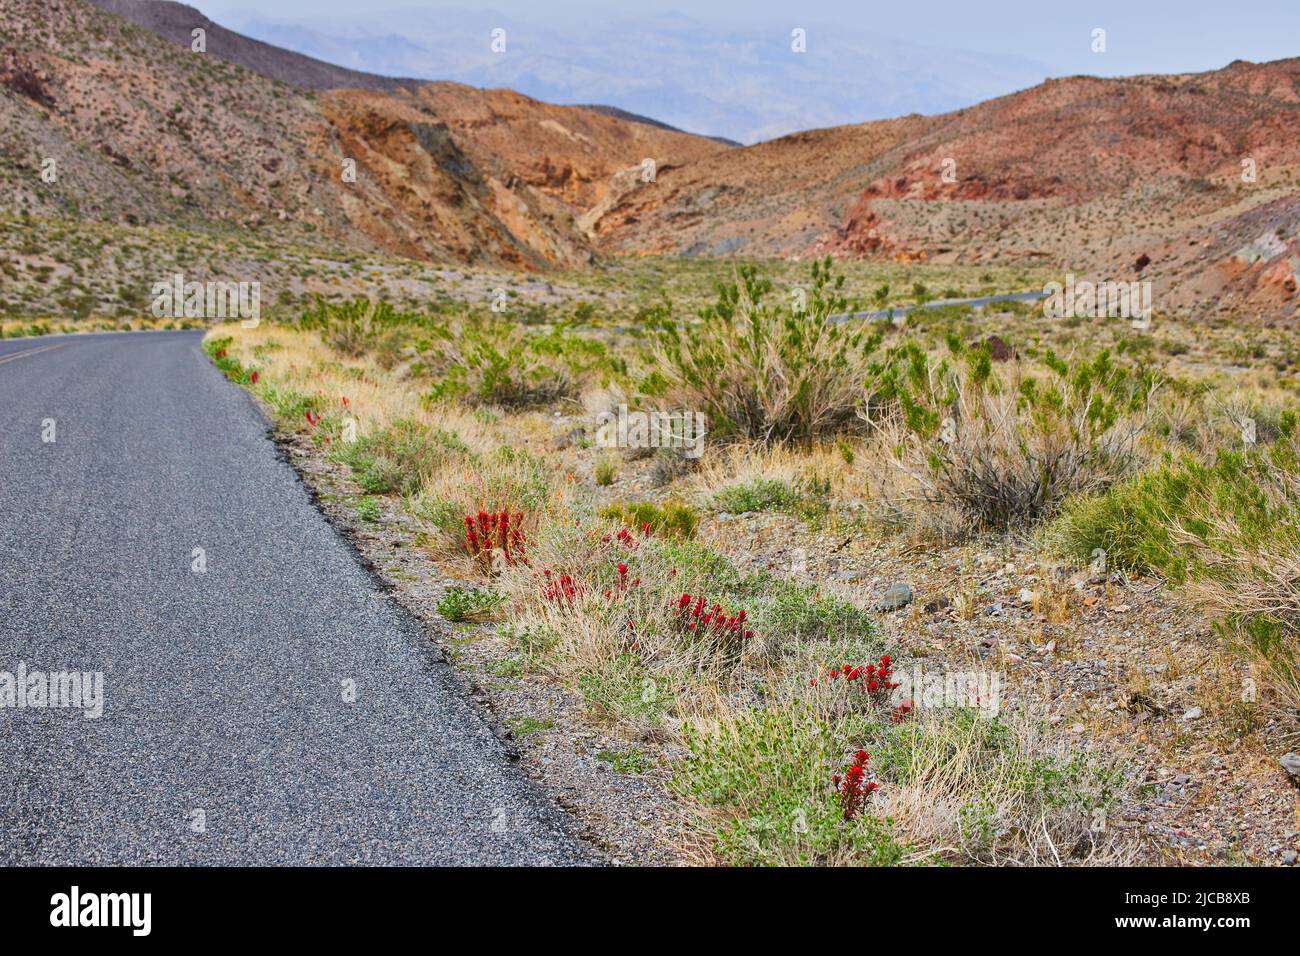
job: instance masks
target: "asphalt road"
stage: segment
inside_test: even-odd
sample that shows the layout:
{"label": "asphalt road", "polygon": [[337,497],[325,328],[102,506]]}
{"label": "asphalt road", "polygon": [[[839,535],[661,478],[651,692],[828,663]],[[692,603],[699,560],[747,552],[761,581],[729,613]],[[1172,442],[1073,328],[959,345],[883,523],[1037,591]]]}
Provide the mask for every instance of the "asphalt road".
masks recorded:
{"label": "asphalt road", "polygon": [[829,316],[831,321],[838,322],[856,318],[864,318],[875,321],[890,320],[901,317],[917,309],[935,309],[951,305],[968,305],[979,307],[992,303],[1010,301],[1033,302],[1041,300],[1047,297],[1046,293],[1039,291],[1028,291],[1024,292],[996,294],[975,297],[933,300],[919,306],[897,306],[885,309],[860,311]]}
{"label": "asphalt road", "polygon": [[[418,625],[383,592],[312,505],[291,467],[280,459],[252,398],[218,374],[202,353],[197,331],[32,338],[0,341],[0,864],[575,864],[594,859],[584,844],[569,835],[562,812],[507,759],[498,741],[465,701]],[[4,671],[16,680],[20,666],[29,671],[103,672],[103,712],[97,719],[70,708],[30,707],[4,706]],[[195,548],[202,548],[207,569],[196,572]]]}

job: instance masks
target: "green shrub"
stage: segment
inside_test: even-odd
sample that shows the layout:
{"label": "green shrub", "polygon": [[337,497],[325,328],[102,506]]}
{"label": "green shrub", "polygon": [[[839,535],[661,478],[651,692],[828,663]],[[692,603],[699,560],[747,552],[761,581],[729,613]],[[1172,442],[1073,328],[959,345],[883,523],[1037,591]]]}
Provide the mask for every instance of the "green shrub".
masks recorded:
{"label": "green shrub", "polygon": [[651,323],[656,335],[655,361],[663,390],[689,408],[705,412],[712,434],[772,442],[787,441],[808,442],[864,426],[855,415],[868,359],[881,340],[858,326],[831,321],[831,315],[847,311],[847,301],[841,293],[844,276],[832,277],[830,258],[815,262],[801,311],[798,295],[780,307],[767,303],[773,286],[751,266],[740,266],[736,281],[719,285],[718,303],[700,312],[700,321],[684,328],[660,314]]}
{"label": "green shrub", "polygon": [[319,329],[322,340],[333,349],[350,358],[360,357],[381,345],[386,354],[384,361],[392,359],[397,340],[383,332],[396,326],[417,321],[414,316],[399,313],[389,302],[359,296],[346,302],[328,302],[319,298],[299,319],[299,326],[309,329]]}
{"label": "green shrub", "polygon": [[455,622],[488,620],[499,611],[504,601],[503,596],[487,590],[466,590],[456,586],[450,586],[436,605],[438,612],[449,621]]}
{"label": "green shrub", "polygon": [[955,335],[948,336],[952,357],[935,361],[914,342],[903,343],[875,371],[873,403],[891,408],[906,438],[898,451],[902,466],[919,481],[923,500],[951,509],[968,527],[1003,531],[1032,524],[1051,515],[1070,494],[1106,487],[1130,468],[1150,414],[1151,398],[1159,383],[1150,369],[1119,364],[1108,351],[1068,362],[1048,349],[1036,375],[1016,360],[996,368],[986,345],[968,349]]}
{"label": "green shrub", "polygon": [[1278,428],[1284,440],[1239,451],[1220,450],[1212,463],[1205,464],[1188,455],[1177,461],[1167,460],[1155,468],[1112,487],[1102,495],[1072,499],[1046,531],[1045,540],[1056,553],[1081,561],[1092,560],[1101,550],[1109,564],[1129,570],[1158,573],[1176,585],[1209,572],[1214,560],[1209,552],[1235,556],[1292,540],[1300,517],[1300,459],[1297,455],[1294,415],[1285,414]]}
{"label": "green shrub", "polygon": [[600,513],[601,517],[623,521],[626,526],[639,532],[647,523],[655,535],[664,535],[684,540],[694,537],[700,518],[698,511],[693,507],[677,499],[670,499],[661,503],[648,501],[634,502],[617,502],[603,508]]}
{"label": "green shrub", "polygon": [[472,405],[487,404],[513,408],[537,406],[575,397],[584,383],[593,382],[604,384],[623,368],[620,361],[610,356],[603,342],[572,333],[564,323],[541,333],[502,318],[471,315],[437,330],[422,352],[422,362],[435,380],[427,396],[432,401],[456,399]]}
{"label": "green shrub", "polygon": [[432,429],[413,421],[399,420],[350,443],[339,443],[336,455],[352,468],[359,484],[365,491],[375,494],[415,494],[430,474],[451,459],[470,456],[468,446],[455,434],[443,429]]}
{"label": "green shrub", "polygon": [[1103,495],[1070,503],[1046,533],[1047,543],[1060,553],[1079,559],[1104,551],[1108,563],[1159,573],[1175,584],[1188,586],[1194,598],[1218,618],[1226,635],[1250,649],[1273,693],[1274,710],[1293,727],[1300,723],[1300,557],[1300,450],[1295,413],[1286,412],[1279,416],[1277,441],[1219,453],[1210,464],[1188,457],[1113,487]]}
{"label": "green shrub", "polygon": [[652,677],[638,657],[624,653],[597,671],[589,671],[578,676],[578,687],[590,709],[598,715],[618,719],[654,724],[661,719],[671,698],[663,677]]}
{"label": "green shrub", "polygon": [[594,468],[594,476],[597,485],[608,486],[612,484],[617,476],[618,468],[616,461],[608,456],[600,456],[596,462]]}
{"label": "green shrub", "polygon": [[718,491],[715,496],[715,506],[728,512],[741,513],[793,509],[799,501],[799,493],[788,483],[779,479],[756,478],[744,483],[727,486]]}
{"label": "green shrub", "polygon": [[744,711],[712,732],[687,726],[688,759],[681,764],[673,780],[675,789],[705,806],[715,854],[731,865],[806,865],[829,864],[890,865],[901,862],[906,850],[893,836],[891,823],[868,812],[846,821],[831,779],[843,768],[847,741],[865,732],[862,726],[823,720],[801,707]]}

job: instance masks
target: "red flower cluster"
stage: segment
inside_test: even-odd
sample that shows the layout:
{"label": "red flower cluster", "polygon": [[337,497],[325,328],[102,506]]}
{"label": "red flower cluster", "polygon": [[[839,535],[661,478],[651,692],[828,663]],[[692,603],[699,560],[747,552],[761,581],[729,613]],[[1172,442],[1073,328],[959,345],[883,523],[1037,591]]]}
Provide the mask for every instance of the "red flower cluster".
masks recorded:
{"label": "red flower cluster", "polygon": [[840,667],[832,668],[828,674],[831,679],[842,679],[857,686],[860,691],[871,697],[873,701],[878,703],[888,696],[889,692],[901,685],[892,680],[892,658],[888,655],[883,655],[877,664],[869,663],[863,666],[845,664]]}
{"label": "red flower cluster", "polygon": [[861,811],[868,795],[878,789],[878,783],[866,779],[866,774],[869,755],[865,750],[859,750],[854,755],[853,760],[843,776],[836,774],[832,779],[840,797],[844,820],[851,820]]}
{"label": "red flower cluster", "polygon": [[478,511],[477,516],[466,516],[464,520],[466,527],[465,546],[470,555],[485,563],[489,568],[493,566],[498,552],[507,565],[518,561],[526,565],[525,549],[526,537],[522,528],[523,514],[518,512],[512,516],[504,509],[499,512]]}
{"label": "red flower cluster", "polygon": [[733,640],[747,640],[753,638],[753,631],[744,627],[747,612],[742,609],[730,617],[719,603],[715,603],[710,607],[706,598],[702,595],[694,598],[688,593],[683,593],[675,603],[677,618],[676,622],[679,629],[684,631],[726,637]]}
{"label": "red flower cluster", "polygon": [[547,581],[544,593],[546,598],[550,601],[570,605],[579,593],[579,587],[571,575],[565,574],[553,579],[551,570],[547,569],[542,572]]}
{"label": "red flower cluster", "polygon": [[[639,543],[631,531],[626,528],[622,528],[615,536],[605,532],[600,539],[602,543],[609,543],[616,541],[630,550],[635,550],[639,547]],[[596,532],[588,531],[588,538],[594,538]]]}
{"label": "red flower cluster", "polygon": [[318,425],[321,420],[320,416],[313,413],[311,409],[307,409],[305,412],[305,417],[310,426],[314,428]]}
{"label": "red flower cluster", "polygon": [[623,562],[617,562],[616,567],[618,578],[615,587],[604,591],[604,596],[612,602],[617,601],[619,597],[626,593],[630,587],[640,586],[641,581],[640,577],[629,579],[629,566]]}

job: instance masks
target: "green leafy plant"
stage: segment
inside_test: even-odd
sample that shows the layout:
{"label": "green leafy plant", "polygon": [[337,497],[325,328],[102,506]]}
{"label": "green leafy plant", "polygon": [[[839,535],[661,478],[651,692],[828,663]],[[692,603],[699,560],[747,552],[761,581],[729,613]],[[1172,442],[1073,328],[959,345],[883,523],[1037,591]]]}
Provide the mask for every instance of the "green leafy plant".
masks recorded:
{"label": "green leafy plant", "polygon": [[438,612],[449,621],[455,622],[488,620],[498,612],[504,603],[504,597],[489,590],[468,590],[455,586],[450,586],[436,605]]}
{"label": "green leafy plant", "polygon": [[647,525],[653,534],[664,535],[684,540],[694,537],[700,519],[699,510],[677,499],[671,499],[661,502],[642,501],[638,502],[615,502],[600,511],[601,517],[623,521],[629,528],[644,530]]}

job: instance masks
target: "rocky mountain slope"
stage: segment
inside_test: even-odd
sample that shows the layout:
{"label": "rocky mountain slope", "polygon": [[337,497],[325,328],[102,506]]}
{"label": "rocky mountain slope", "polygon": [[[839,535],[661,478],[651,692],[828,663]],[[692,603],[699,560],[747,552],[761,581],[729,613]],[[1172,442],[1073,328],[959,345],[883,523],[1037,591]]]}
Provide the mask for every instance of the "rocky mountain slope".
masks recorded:
{"label": "rocky mountain slope", "polygon": [[[583,266],[602,253],[768,257],[818,254],[911,261],[1035,264],[1112,280],[1150,279],[1157,307],[1290,317],[1300,305],[1300,58],[1261,64],[1237,62],[1215,72],[1188,75],[1060,79],[955,112],[812,130],[740,149],[608,109],[550,105],[509,90],[397,80],[346,70],[225,31],[185,5],[134,0],[0,0],[0,212],[102,221],[248,230],[418,258],[532,269]],[[206,54],[190,51],[190,22],[208,31]],[[57,179],[40,176],[46,160],[57,163]]]}
{"label": "rocky mountain slope", "polygon": [[[594,252],[576,217],[607,194],[616,173],[652,158],[661,168],[726,148],[715,141],[575,107],[555,107],[504,91],[480,91],[443,84],[410,86],[334,68],[221,30],[192,8],[171,4],[104,3],[146,20],[148,30],[83,0],[0,0],[0,212],[97,221],[259,230],[288,238],[328,238],[357,249],[385,250],[420,259],[496,264],[529,269],[589,262]],[[206,53],[189,49],[187,21],[208,31]],[[362,89],[318,89],[335,83],[361,83]],[[316,89],[287,85],[277,77],[292,78]]]}
{"label": "rocky mountain slope", "polygon": [[1112,79],[1080,77],[1058,80],[954,113],[811,131],[705,158],[665,172],[654,188],[630,193],[614,203],[592,225],[603,244],[622,253],[800,255],[808,253],[968,262],[1032,261],[1133,279],[1143,257],[1151,264],[1141,275],[1163,285],[1156,297],[1176,306],[1223,293],[1247,310],[1280,311],[1294,306],[1300,177],[1300,65],[1300,59],[1261,64],[1238,62],[1213,73]]}

